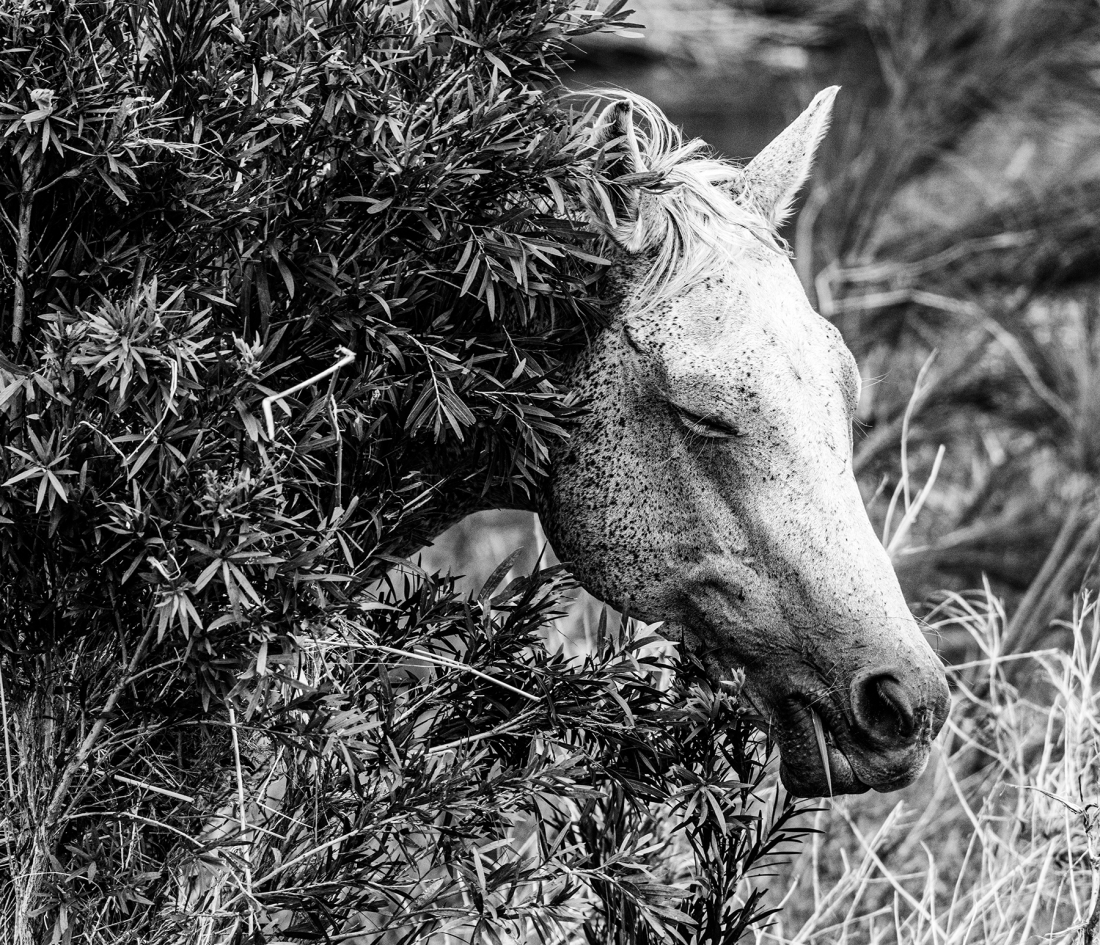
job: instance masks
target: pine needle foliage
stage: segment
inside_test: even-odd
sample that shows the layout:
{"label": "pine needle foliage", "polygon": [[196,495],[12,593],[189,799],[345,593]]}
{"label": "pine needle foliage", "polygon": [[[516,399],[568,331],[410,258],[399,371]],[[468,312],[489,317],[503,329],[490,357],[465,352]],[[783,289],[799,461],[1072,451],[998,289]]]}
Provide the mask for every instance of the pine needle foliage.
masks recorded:
{"label": "pine needle foliage", "polygon": [[[583,664],[547,649],[542,632],[569,582],[553,568],[501,588],[508,563],[471,599],[437,576],[382,578],[397,560],[455,518],[480,507],[532,504],[553,442],[576,413],[556,371],[601,317],[592,286],[601,264],[574,209],[596,171],[553,75],[570,38],[622,23],[621,2],[600,11],[558,0],[389,4],[354,0],[25,0],[0,11],[0,575],[0,720],[3,728],[2,937],[13,942],[450,941],[733,941],[761,912],[760,896],[737,897],[739,879],[797,833],[790,804],[765,815],[751,804],[763,771],[734,696],[686,679],[670,686],[667,658],[645,656],[646,640],[608,634]],[[662,857],[681,840],[697,860],[694,884],[666,878]]]}

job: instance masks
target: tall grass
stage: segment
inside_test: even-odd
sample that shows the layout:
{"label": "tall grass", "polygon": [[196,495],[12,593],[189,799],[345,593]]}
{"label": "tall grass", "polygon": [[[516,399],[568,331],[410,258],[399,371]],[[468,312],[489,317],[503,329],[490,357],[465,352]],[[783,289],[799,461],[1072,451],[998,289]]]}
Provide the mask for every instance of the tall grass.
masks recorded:
{"label": "tall grass", "polygon": [[[1005,612],[985,594],[972,597],[952,596],[939,611],[937,625],[964,627],[982,653],[979,659],[951,668],[956,700],[945,735],[928,773],[901,797],[872,795],[839,800],[814,816],[817,833],[793,865],[792,879],[773,926],[756,931],[757,945],[851,945],[878,942],[938,945],[1093,941],[1100,876],[1097,780],[1100,769],[1100,610],[1095,599],[1080,597],[1065,628],[1074,642],[1070,650],[1044,650],[1022,655],[1005,653]],[[1014,663],[1026,667],[1024,687],[1013,683],[1005,670]]]}

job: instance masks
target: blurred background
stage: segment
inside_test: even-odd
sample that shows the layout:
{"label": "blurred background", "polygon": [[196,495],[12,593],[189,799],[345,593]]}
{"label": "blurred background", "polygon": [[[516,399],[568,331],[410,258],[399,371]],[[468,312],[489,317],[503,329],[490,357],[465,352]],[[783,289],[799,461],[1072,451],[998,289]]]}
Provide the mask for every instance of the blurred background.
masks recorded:
{"label": "blurred background", "polygon": [[[797,213],[785,230],[810,300],[841,330],[864,373],[853,460],[864,496],[916,614],[934,623],[942,601],[972,592],[1005,601],[1004,652],[1057,643],[1073,594],[1093,583],[1100,525],[1096,488],[1100,454],[1100,2],[1086,0],[640,0],[632,4],[639,29],[595,37],[576,53],[571,88],[619,86],[652,98],[688,135],[704,138],[724,157],[749,160],[826,85],[842,85],[833,124]],[[422,553],[423,567],[465,575],[464,585],[476,590],[503,559],[518,549],[517,572],[552,558],[536,518],[503,510],[467,518]],[[932,640],[947,661],[960,662],[974,655],[972,634],[939,620]],[[581,594],[559,628],[567,639],[581,639],[601,606]]]}

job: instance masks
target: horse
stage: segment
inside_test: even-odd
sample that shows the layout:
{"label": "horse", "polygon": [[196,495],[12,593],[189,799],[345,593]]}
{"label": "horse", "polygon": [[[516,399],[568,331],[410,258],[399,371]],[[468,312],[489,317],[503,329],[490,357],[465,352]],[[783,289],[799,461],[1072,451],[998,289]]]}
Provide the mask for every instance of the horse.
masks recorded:
{"label": "horse", "polygon": [[716,682],[740,680],[744,704],[763,720],[779,748],[781,781],[793,796],[894,791],[920,775],[950,706],[945,672],[907,606],[893,568],[868,518],[852,468],[852,421],[860,395],[860,373],[838,330],[811,308],[778,231],[806,177],[828,125],[837,87],[820,92],[801,115],[744,168],[709,155],[702,141],[685,139],[653,103],[624,93],[606,105],[589,132],[606,187],[595,183],[586,208],[591,223],[603,237],[610,264],[603,282],[608,321],[567,368],[568,384],[587,409],[569,439],[552,451],[549,483],[539,507],[548,538],[582,585],[600,599],[648,622],[663,621],[665,633],[692,648]]}

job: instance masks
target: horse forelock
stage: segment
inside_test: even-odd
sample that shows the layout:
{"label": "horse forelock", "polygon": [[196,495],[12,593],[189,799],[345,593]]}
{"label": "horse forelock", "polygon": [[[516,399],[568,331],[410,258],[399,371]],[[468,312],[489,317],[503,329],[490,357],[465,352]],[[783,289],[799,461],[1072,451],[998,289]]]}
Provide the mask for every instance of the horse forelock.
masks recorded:
{"label": "horse forelock", "polygon": [[678,296],[695,283],[725,268],[755,245],[783,255],[789,250],[766,217],[738,200],[743,174],[740,166],[715,156],[701,139],[684,140],[680,131],[653,102],[631,93],[617,91],[604,96],[631,103],[634,122],[634,132],[643,171],[653,175],[653,181],[631,185],[638,191],[637,211],[633,218],[610,228],[592,214],[610,248],[619,247],[631,255],[644,258],[647,264],[634,271],[641,273],[631,288],[631,308],[648,310]]}

